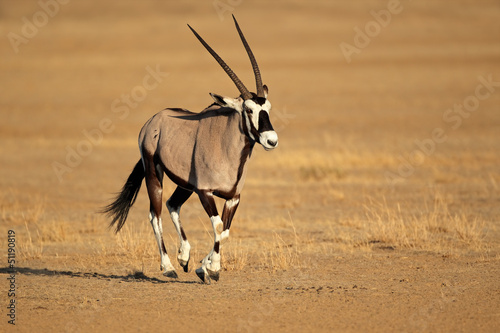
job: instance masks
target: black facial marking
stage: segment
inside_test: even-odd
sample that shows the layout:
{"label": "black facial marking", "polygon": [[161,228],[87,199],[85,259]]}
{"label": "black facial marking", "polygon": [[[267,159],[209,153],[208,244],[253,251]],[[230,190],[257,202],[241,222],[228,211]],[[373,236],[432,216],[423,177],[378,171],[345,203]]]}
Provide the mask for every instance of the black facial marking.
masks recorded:
{"label": "black facial marking", "polygon": [[259,97],[254,93],[252,93],[252,99],[251,97],[252,101],[253,101],[257,104],[262,106],[263,105],[264,105],[267,100],[265,97]]}
{"label": "black facial marking", "polygon": [[272,125],[270,121],[268,112],[264,111],[260,111],[259,116],[259,132],[261,133],[267,131],[273,131],[273,129]]}

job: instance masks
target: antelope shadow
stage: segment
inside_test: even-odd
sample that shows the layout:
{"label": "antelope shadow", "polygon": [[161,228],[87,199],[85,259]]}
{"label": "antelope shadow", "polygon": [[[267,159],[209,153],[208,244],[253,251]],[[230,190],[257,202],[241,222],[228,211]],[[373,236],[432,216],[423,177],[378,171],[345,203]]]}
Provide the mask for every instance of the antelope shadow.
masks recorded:
{"label": "antelope shadow", "polygon": [[106,274],[95,272],[78,272],[59,270],[53,270],[45,268],[39,269],[27,267],[17,267],[13,268],[3,267],[0,270],[0,274],[20,274],[25,275],[48,276],[66,276],[74,278],[94,279],[111,281],[112,280],[116,280],[124,282],[145,282],[157,284],[170,283],[195,284],[200,284],[203,282],[193,281],[182,281],[174,279],[163,280],[153,277],[148,277],[142,272],[138,271],[131,274],[125,275]]}

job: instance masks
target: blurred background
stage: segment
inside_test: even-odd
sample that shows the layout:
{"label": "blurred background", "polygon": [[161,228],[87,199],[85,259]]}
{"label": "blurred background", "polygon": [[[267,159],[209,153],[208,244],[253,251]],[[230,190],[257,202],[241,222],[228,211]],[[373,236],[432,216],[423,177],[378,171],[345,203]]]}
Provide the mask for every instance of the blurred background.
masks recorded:
{"label": "blurred background", "polygon": [[[243,328],[273,331],[284,328],[365,331],[378,327],[408,331],[459,331],[494,330],[498,325],[498,282],[500,194],[500,2],[496,0],[434,1],[430,0],[296,1],[231,0],[193,1],[3,0],[0,6],[0,233],[16,230],[18,313],[21,329],[75,331],[132,328],[185,327],[199,332],[200,318],[219,318],[203,322],[205,330]],[[182,208],[183,225],[192,246],[192,270],[173,283],[160,275],[158,251],[148,219],[149,203],[144,185],[120,235],[107,229],[109,220],[97,212],[119,191],[140,156],[136,138],[145,121],[167,106],[200,111],[213,102],[208,92],[237,97],[237,88],[187,28],[193,26],[253,91],[254,81],[251,66],[230,16],[235,15],[255,54],[272,104],[271,119],[280,139],[278,148],[268,153],[257,145],[249,163],[248,175],[228,241],[222,250],[223,281],[204,289],[192,271],[213,246],[211,224],[195,195]],[[169,254],[176,253],[179,240],[164,211],[164,237]],[[164,202],[175,188],[170,181],[164,179]],[[7,237],[1,237],[0,248],[7,249]],[[255,325],[241,327],[242,320]]]}
{"label": "blurred background", "polygon": [[[230,16],[235,14],[256,56],[273,106],[271,119],[280,136],[280,149],[265,153],[258,145],[253,153],[239,215],[242,220],[292,218],[301,221],[318,221],[320,230],[356,216],[364,220],[366,200],[386,198],[389,204],[407,203],[409,215],[422,210],[428,200],[443,198],[450,210],[489,220],[498,215],[500,100],[500,2],[492,0],[443,2],[439,1],[207,1],[46,1],[5,1],[0,4],[1,59],[0,130],[0,184],[4,216],[9,223],[23,223],[16,217],[20,210],[38,205],[43,206],[44,218],[68,221],[97,220],[96,226],[105,222],[94,214],[120,188],[138,158],[137,135],[144,122],[164,107],[182,107],[198,112],[211,103],[210,92],[236,97],[237,91],[232,82],[193,36],[186,24],[192,25],[233,69],[248,87],[255,89],[251,68]],[[134,217],[146,218],[147,197],[143,191]],[[192,207],[199,207],[196,197],[191,199]],[[166,181],[166,193],[174,188]],[[316,228],[305,223],[300,228]]]}

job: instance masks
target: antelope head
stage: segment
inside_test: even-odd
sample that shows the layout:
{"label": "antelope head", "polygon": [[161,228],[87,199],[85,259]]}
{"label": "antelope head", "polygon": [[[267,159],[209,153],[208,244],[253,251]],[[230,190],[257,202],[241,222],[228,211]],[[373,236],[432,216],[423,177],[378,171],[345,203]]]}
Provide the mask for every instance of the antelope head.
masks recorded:
{"label": "antelope head", "polygon": [[234,72],[230,68],[220,57],[202,38],[192,27],[188,25],[191,30],[202,44],[215,59],[233,81],[240,93],[239,98],[233,98],[210,93],[215,102],[222,107],[231,108],[239,112],[242,118],[242,125],[244,133],[252,140],[261,144],[265,150],[272,150],[278,146],[278,135],[274,130],[269,118],[269,114],[271,110],[271,104],[268,99],[268,90],[267,86],[263,84],[258,65],[252,52],[236,20],[233,15],[233,18],[237,31],[250,59],[255,77],[257,93],[253,93],[248,90]]}

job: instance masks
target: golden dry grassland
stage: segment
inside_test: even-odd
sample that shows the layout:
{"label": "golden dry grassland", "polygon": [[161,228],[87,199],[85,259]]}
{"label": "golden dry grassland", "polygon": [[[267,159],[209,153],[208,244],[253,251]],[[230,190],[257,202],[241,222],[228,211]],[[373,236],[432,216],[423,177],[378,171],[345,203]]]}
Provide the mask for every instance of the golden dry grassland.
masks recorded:
{"label": "golden dry grassland", "polygon": [[[270,118],[280,137],[279,148],[267,153],[257,144],[251,158],[248,175],[228,241],[224,244],[221,281],[210,289],[200,290],[197,285],[162,284],[162,293],[176,289],[177,301],[191,300],[185,310],[174,309],[188,326],[196,324],[189,312],[212,316],[208,299],[194,300],[193,295],[211,295],[222,304],[235,304],[229,320],[247,316],[264,288],[257,283],[265,281],[278,291],[267,296],[278,304],[288,304],[273,321],[267,319],[254,330],[286,330],[294,320],[302,320],[304,330],[338,327],[341,331],[366,331],[375,319],[381,330],[434,331],[468,330],[498,328],[498,270],[500,259],[500,45],[499,1],[399,1],[402,10],[392,15],[389,23],[371,36],[368,45],[358,45],[356,33],[375,20],[373,12],[387,9],[389,1],[229,1],[232,9],[219,16],[212,3],[190,1],[71,1],[15,51],[6,37],[0,49],[0,228],[0,259],[5,257],[7,230],[15,230],[23,294],[24,329],[51,324],[67,327],[68,318],[99,331],[121,328],[111,318],[120,312],[130,329],[138,322],[121,311],[132,305],[134,312],[144,314],[142,292],[148,293],[154,308],[174,307],[153,290],[160,279],[158,250],[148,218],[149,201],[143,187],[122,231],[115,235],[99,210],[113,198],[138,160],[137,135],[145,121],[164,107],[183,107],[197,112],[211,103],[209,92],[232,96],[237,93],[232,83],[194,38],[185,23],[191,24],[219,53],[249,87],[253,88],[252,70],[229,16],[235,14],[257,57],[273,108]],[[194,270],[213,245],[212,227],[195,194],[182,207],[181,218],[192,248],[189,274],[180,276],[180,282],[198,283]],[[0,4],[0,35],[22,32],[23,16],[30,20],[41,8],[36,1],[16,1]],[[182,272],[176,261],[178,238],[164,209],[163,220],[166,248],[178,272]],[[456,302],[436,303],[446,279],[462,288]],[[105,279],[113,298],[102,308],[94,297]],[[345,290],[343,295],[315,299],[318,285]],[[43,310],[49,299],[69,311],[56,318],[56,310]],[[155,329],[166,317],[155,312],[144,329]],[[162,72],[153,89],[143,88],[152,71]],[[133,286],[120,283],[133,276],[150,277]],[[418,268],[421,274],[410,282],[398,277]],[[358,51],[346,57],[342,44],[357,45]],[[163,202],[176,187],[166,178]],[[408,324],[406,318],[419,317],[418,326]],[[298,285],[309,290],[305,296],[296,290]],[[398,304],[398,316],[387,304]],[[435,267],[420,270],[427,260]],[[56,292],[49,298],[38,290]],[[123,99],[137,94],[130,104]],[[228,298],[218,298],[223,288]]]}

